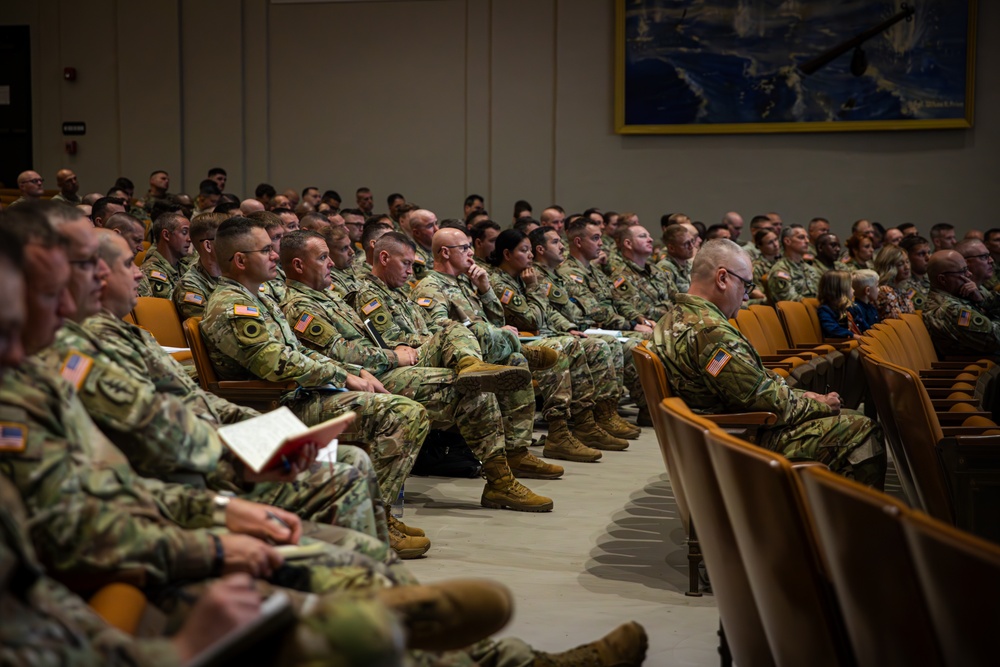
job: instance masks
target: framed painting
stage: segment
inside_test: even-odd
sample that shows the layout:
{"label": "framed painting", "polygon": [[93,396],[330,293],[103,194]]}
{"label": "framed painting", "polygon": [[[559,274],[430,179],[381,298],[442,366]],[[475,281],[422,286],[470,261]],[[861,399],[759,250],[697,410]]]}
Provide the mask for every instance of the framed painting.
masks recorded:
{"label": "framed painting", "polygon": [[972,127],[975,59],[976,0],[909,0],[903,3],[886,0],[616,0],[616,59],[615,130],[621,134],[681,134],[805,132],[963,128]]}

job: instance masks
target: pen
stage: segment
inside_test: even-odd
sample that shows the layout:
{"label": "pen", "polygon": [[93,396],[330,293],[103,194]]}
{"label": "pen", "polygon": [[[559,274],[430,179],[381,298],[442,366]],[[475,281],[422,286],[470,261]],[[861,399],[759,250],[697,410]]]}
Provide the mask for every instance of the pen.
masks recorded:
{"label": "pen", "polygon": [[277,515],[271,511],[267,511],[267,518],[277,523],[283,527],[287,529],[291,530],[290,526],[283,520]]}

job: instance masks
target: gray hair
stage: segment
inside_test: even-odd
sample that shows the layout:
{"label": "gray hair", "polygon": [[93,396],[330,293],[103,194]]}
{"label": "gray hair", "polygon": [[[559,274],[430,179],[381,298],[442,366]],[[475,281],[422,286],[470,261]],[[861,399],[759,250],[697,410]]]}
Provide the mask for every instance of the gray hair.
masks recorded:
{"label": "gray hair", "polygon": [[736,243],[728,239],[717,238],[705,242],[693,260],[691,271],[692,280],[701,280],[709,278],[719,267],[724,267],[729,264],[731,259],[742,256],[749,262],[749,255]]}

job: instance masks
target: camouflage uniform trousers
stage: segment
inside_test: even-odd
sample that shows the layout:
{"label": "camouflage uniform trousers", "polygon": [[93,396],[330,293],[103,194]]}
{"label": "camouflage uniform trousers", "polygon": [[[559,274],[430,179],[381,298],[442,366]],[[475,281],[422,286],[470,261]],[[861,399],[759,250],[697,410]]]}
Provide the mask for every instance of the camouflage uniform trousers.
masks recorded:
{"label": "camouflage uniform trousers", "polygon": [[[554,410],[557,417],[567,418],[593,409],[596,400],[617,399],[618,393],[616,376],[606,344],[596,339],[579,339],[572,336],[551,336],[538,339],[533,344],[556,350],[565,358],[566,364],[557,363],[553,368],[536,372],[532,375],[538,381],[546,417]],[[562,374],[569,376],[568,414],[562,414],[562,403],[566,394],[564,378],[552,376]],[[599,372],[593,372],[590,363],[592,359]]]}
{"label": "camouflage uniform trousers", "polygon": [[[402,395],[423,405],[433,428],[447,429],[455,425],[475,455],[483,462],[504,450],[504,438],[500,408],[494,395],[490,393],[464,394],[458,391],[454,384],[455,372],[446,368],[403,367],[389,371],[379,377],[385,387],[394,394]],[[405,480],[405,474],[398,474],[380,480],[384,500],[389,503],[396,498]]]}
{"label": "camouflage uniform trousers", "polygon": [[300,389],[286,399],[285,403],[306,425],[315,425],[351,410],[358,414],[355,420],[341,435],[340,442],[371,444],[371,460],[378,478],[381,500],[390,503],[397,497],[387,495],[387,489],[392,486],[391,480],[401,480],[406,478],[413,466],[422,444],[429,430],[429,422],[426,410],[416,402],[403,396],[362,392],[330,392]]}
{"label": "camouflage uniform trousers", "polygon": [[881,488],[885,478],[887,463],[882,431],[878,424],[855,411],[843,410],[839,415],[813,419],[795,426],[761,430],[757,438],[761,446],[781,454],[791,460],[814,460],[825,464],[832,470],[864,484]]}
{"label": "camouflage uniform trousers", "polygon": [[[623,340],[617,340],[610,336],[593,336],[611,344],[615,343],[612,349],[615,354],[616,371],[621,368],[620,389],[627,388],[630,397],[640,409],[648,406],[635,364],[632,350],[648,338],[648,334],[637,332],[621,331]],[[620,352],[620,364],[618,358]]]}
{"label": "camouflage uniform trousers", "polygon": [[[451,321],[420,346],[418,366],[454,368],[460,359],[471,354],[487,363],[505,365],[527,367],[527,361],[521,353],[521,344],[516,335],[510,331],[496,327],[485,321],[476,321],[467,326]],[[502,418],[505,448],[511,450],[526,447],[531,444],[535,412],[534,390],[530,387],[523,389],[495,395]]]}
{"label": "camouflage uniform trousers", "polygon": [[303,519],[322,524],[337,525],[380,540],[387,541],[384,513],[379,493],[378,481],[369,457],[358,447],[344,444],[338,447],[336,463],[315,462],[292,483],[257,483],[251,491],[241,495],[246,499],[264,504],[276,506],[295,513]]}

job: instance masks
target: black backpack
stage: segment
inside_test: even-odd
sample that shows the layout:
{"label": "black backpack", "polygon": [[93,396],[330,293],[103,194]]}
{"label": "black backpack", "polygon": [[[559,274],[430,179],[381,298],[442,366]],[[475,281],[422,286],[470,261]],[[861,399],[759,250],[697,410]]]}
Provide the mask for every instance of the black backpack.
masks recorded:
{"label": "black backpack", "polygon": [[474,455],[462,436],[454,431],[430,430],[422,446],[411,473],[420,476],[475,478],[480,476],[482,465]]}

